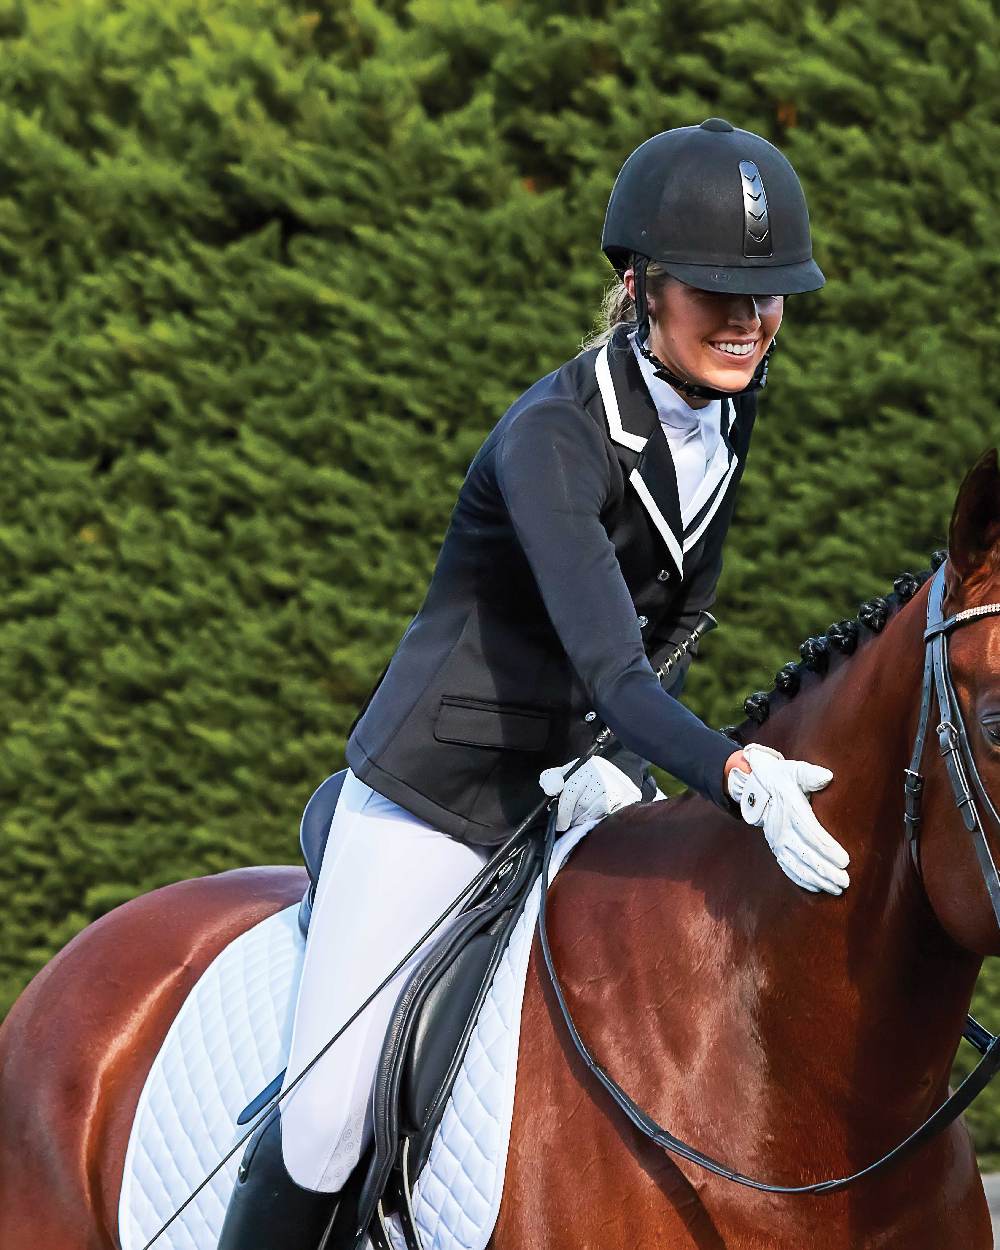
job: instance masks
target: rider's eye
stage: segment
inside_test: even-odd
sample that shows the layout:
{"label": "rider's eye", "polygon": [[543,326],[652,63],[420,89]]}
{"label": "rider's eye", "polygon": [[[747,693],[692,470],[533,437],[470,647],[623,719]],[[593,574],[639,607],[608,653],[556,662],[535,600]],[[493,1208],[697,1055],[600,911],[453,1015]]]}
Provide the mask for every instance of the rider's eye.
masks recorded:
{"label": "rider's eye", "polygon": [[1000,713],[993,713],[983,717],[981,723],[984,735],[991,745],[1000,747]]}

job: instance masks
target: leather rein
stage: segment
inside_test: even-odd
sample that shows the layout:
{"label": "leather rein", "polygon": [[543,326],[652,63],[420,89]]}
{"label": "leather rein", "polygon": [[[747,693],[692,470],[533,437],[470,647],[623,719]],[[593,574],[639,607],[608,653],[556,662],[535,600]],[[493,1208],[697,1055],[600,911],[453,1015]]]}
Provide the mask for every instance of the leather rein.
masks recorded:
{"label": "leather rein", "polygon": [[[1000,876],[985,836],[979,803],[1000,830],[1000,818],[977,770],[950,671],[947,637],[956,629],[983,617],[1000,615],[1000,603],[970,609],[943,618],[945,588],[943,563],[933,577],[928,598],[924,671],[918,727],[910,764],[904,773],[905,825],[909,847],[919,873],[918,842],[924,781],[920,771],[935,694],[940,715],[937,734],[956,805],[972,838],[996,919],[1000,926]],[[546,925],[546,889],[542,887],[538,917],[539,937],[544,961],[566,1028],[583,1062],[636,1129],[656,1145],[729,1181],[762,1192],[803,1195],[836,1192],[896,1161],[955,1121],[1000,1070],[1000,1040],[970,1018],[964,1034],[982,1054],[981,1061],[957,1089],[910,1135],[879,1159],[847,1176],[796,1186],[779,1185],[742,1174],[681,1140],[643,1111],[591,1055],[574,1022],[553,961]],[[547,882],[555,837],[557,808],[553,804],[546,832],[540,880]]]}

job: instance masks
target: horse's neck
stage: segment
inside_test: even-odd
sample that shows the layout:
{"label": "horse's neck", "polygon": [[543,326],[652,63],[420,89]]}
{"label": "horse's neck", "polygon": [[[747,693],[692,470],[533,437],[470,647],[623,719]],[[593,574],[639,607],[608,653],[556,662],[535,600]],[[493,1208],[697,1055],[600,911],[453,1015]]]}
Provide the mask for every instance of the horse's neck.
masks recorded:
{"label": "horse's neck", "polygon": [[701,802],[688,800],[626,808],[581,846],[554,901],[551,936],[557,966],[566,971],[584,1033],[603,1055],[614,1055],[613,1071],[626,1088],[645,1091],[641,1104],[687,1139],[712,1144],[727,1161],[755,1161],[757,1174],[789,1178],[839,1175],[874,1159],[908,1135],[942,1099],[979,963],[948,940],[931,909],[905,843],[902,782],[916,726],[923,658],[922,631],[926,597],[923,592],[823,680],[808,678],[798,697],[777,709],[758,736],[790,757],[829,766],[835,780],[813,798],[817,817],[850,852],[851,886],[840,896],[807,893],[782,875],[761,833]]}
{"label": "horse's neck", "polygon": [[932,1100],[945,1083],[980,963],[946,939],[934,917],[909,854],[903,820],[903,769],[908,765],[915,733],[923,664],[924,591],[825,679],[810,681],[797,698],[778,711],[760,738],[791,757],[829,766],[835,777],[828,790],[813,797],[817,817],[849,851],[851,884],[841,897],[789,895],[790,885],[768,893],[761,905],[774,915],[758,917],[760,940],[770,975],[784,981],[785,1001],[777,985],[773,1002],[803,1015],[796,1031],[801,1035],[812,1017],[826,1056],[833,1048],[851,1068],[851,1088],[861,1100],[885,1083],[887,1057],[892,1066],[893,1084],[920,1090]]}

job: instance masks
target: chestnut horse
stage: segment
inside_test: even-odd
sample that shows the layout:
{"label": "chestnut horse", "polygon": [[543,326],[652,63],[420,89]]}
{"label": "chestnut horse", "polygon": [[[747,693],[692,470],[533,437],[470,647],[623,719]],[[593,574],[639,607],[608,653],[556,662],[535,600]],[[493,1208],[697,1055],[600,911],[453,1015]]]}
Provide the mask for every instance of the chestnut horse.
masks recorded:
{"label": "chestnut horse", "polygon": [[[1000,940],[970,839],[957,813],[937,750],[927,747],[919,873],[906,850],[902,783],[917,725],[927,585],[911,596],[894,596],[880,632],[863,629],[855,654],[834,657],[826,674],[804,672],[797,697],[773,697],[771,717],[740,732],[834,771],[834,782],[814,798],[817,815],[850,852],[852,885],[840,898],[803,892],[782,875],[760,834],[694,796],[620,811],[587,837],[552,887],[549,927],[552,946],[577,1023],[596,1055],[643,1108],[680,1137],[737,1169],[779,1184],[798,1185],[853,1172],[904,1139],[943,1098],[983,955],[1000,953]],[[504,1196],[492,1244],[498,1250],[592,1250],[644,1246],[675,1250],[905,1250],[987,1250],[992,1244],[989,1216],[969,1134],[958,1121],[905,1159],[840,1192],[806,1197],[755,1193],[667,1155],[638,1136],[576,1059],[548,988],[535,944],[526,989],[518,1079]],[[77,936],[29,985],[0,1031],[0,1245],[5,1250],[112,1250],[124,1150],[140,1089],[171,1020],[200,971],[235,934],[300,897],[305,876],[292,868],[245,869],[170,886],[118,908]],[[1000,474],[995,451],[975,465],[960,491],[951,525],[946,612],[1000,599]],[[991,717],[1000,718],[1000,624],[988,616],[955,633],[950,661],[980,773],[991,794],[1000,796],[1000,751]]]}

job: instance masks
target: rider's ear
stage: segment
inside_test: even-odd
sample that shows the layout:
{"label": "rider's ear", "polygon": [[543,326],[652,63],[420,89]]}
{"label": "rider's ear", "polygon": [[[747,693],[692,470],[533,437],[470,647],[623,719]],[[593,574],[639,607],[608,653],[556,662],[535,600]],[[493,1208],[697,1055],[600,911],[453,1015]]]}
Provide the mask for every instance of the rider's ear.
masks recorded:
{"label": "rider's ear", "polygon": [[955,586],[949,578],[948,592],[957,590],[957,582],[964,582],[985,564],[988,556],[1000,537],[1000,473],[997,450],[993,448],[986,452],[966,475],[958,494],[951,522],[949,537],[949,553],[950,563],[955,575]]}

